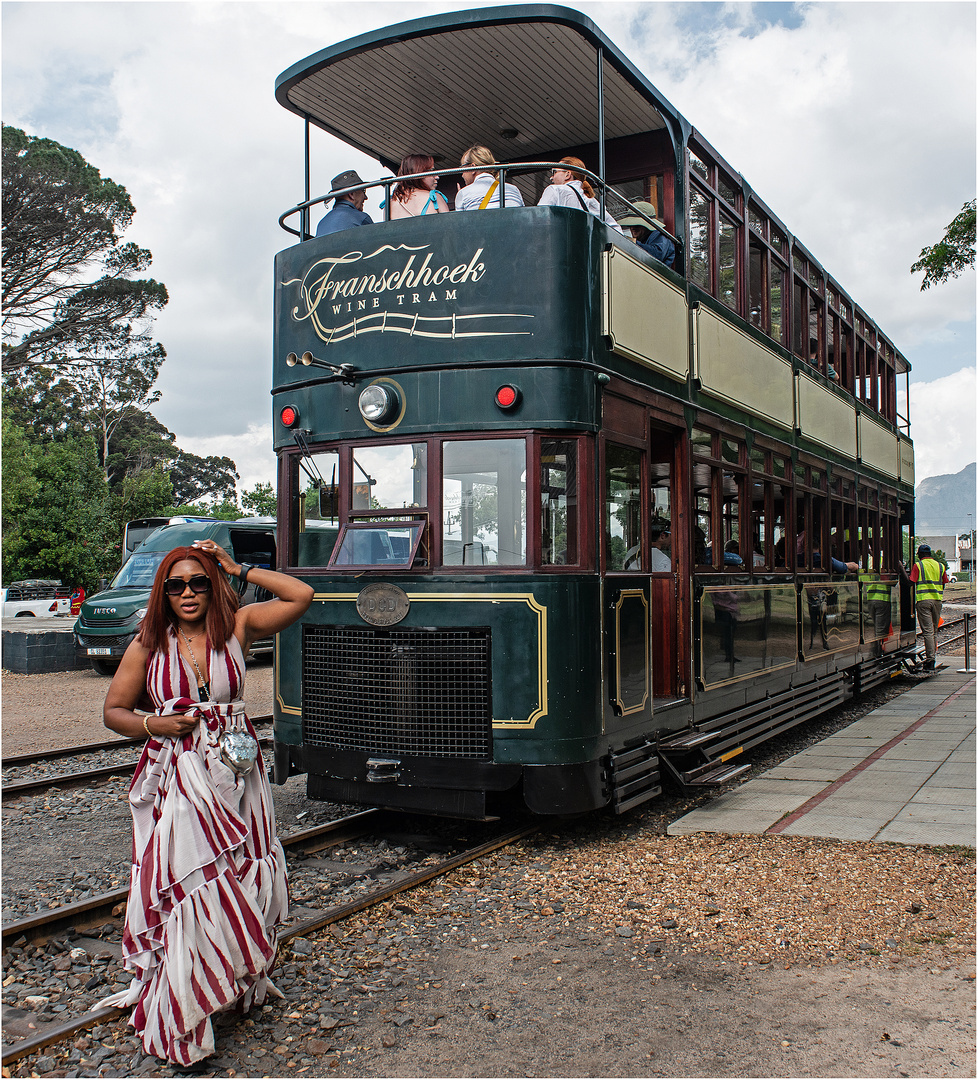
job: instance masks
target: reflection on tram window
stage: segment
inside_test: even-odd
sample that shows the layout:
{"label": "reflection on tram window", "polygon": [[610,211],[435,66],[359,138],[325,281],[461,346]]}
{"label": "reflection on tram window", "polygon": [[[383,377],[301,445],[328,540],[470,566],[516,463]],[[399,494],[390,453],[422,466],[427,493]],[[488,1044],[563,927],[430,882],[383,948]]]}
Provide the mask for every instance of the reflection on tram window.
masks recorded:
{"label": "reflection on tram window", "polygon": [[353,465],[352,510],[390,509],[426,506],[427,499],[427,465],[426,444],[406,444],[382,446],[358,447],[354,450]]}
{"label": "reflection on tram window", "polygon": [[606,462],[605,528],[607,571],[642,570],[641,551],[641,453],[637,450],[608,443],[605,450]]}
{"label": "reflection on tram window", "polygon": [[526,564],[526,448],[524,440],[502,440],[445,441],[443,448],[442,496],[443,564],[470,566],[517,566]]}
{"label": "reflection on tram window", "polygon": [[422,522],[396,523],[373,521],[345,524],[330,563],[333,567],[349,566],[364,567],[370,566],[411,567],[424,526]]}
{"label": "reflection on tram window", "polygon": [[541,562],[545,565],[577,565],[578,559],[577,445],[575,441],[541,440]]}

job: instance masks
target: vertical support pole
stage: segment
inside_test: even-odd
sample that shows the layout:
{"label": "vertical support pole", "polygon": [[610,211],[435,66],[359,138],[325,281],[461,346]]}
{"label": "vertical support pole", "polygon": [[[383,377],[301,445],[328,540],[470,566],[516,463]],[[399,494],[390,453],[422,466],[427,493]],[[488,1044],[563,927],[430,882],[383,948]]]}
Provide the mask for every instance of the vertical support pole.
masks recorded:
{"label": "vertical support pole", "polygon": [[604,54],[602,45],[597,48],[597,98],[598,120],[598,173],[601,180],[599,199],[600,208],[599,212],[600,218],[604,219],[606,209],[605,172],[605,138],[604,115],[604,87],[603,74]]}
{"label": "vertical support pole", "polygon": [[965,645],[965,667],[962,669],[958,669],[958,673],[974,673],[971,664],[970,639],[972,615],[969,613],[964,613],[964,619],[965,629],[964,633]]}
{"label": "vertical support pole", "polygon": [[[310,122],[307,115],[305,121],[304,144],[304,202],[308,202],[311,197],[310,137]],[[307,205],[302,212],[300,229],[302,242],[306,240],[311,236],[310,221],[310,209]]]}
{"label": "vertical support pole", "polygon": [[505,208],[505,200],[506,172],[504,167],[499,170],[499,188],[500,208]]}

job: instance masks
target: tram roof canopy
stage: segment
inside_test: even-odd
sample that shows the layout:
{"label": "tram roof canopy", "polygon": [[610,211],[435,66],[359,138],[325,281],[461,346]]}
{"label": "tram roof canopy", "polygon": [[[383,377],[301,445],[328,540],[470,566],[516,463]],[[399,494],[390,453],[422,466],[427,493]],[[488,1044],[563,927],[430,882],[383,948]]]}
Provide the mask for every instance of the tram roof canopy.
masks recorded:
{"label": "tram roof canopy", "polygon": [[502,161],[531,160],[557,148],[584,145],[598,141],[597,54],[604,49],[604,140],[661,129],[677,120],[677,113],[587,17],[572,9],[550,5],[519,5],[448,13],[384,28],[321,50],[286,70],[276,81],[276,98],[285,107],[396,170],[401,158],[410,153],[430,153],[439,161],[454,165],[468,146],[484,142]]}

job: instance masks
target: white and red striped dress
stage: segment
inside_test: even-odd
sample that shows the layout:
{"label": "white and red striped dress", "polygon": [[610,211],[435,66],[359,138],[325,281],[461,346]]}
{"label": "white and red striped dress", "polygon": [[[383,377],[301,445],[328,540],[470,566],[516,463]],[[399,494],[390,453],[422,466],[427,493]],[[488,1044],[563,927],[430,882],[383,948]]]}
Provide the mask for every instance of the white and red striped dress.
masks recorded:
{"label": "white and red striped dress", "polygon": [[144,1052],[187,1066],[215,1051],[210,1015],[234,1007],[243,1012],[263,1002],[268,992],[279,994],[267,977],[276,957],[276,927],[288,913],[288,895],[284,853],[276,834],[271,791],[260,753],[254,769],[240,777],[222,762],[217,738],[226,730],[254,731],[244,711],[242,696],[246,669],[240,644],[232,635],[223,649],[206,648],[210,701],[200,703],[194,671],[179,653],[176,635],[168,630],[168,652],[154,654],[147,664],[147,687],[158,715],[197,711],[201,722],[183,738],[153,737],[147,741],[129,792],[134,830],[132,875],[123,942],[124,966],[135,975],[129,989],[104,1000],[100,1005],[135,1006],[130,1021],[141,1035]]}

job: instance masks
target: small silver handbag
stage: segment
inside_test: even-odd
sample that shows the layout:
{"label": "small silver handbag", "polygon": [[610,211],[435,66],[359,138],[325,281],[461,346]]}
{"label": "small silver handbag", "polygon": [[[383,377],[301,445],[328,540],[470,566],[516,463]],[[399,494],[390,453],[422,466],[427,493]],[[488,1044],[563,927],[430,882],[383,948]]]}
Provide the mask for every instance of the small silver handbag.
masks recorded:
{"label": "small silver handbag", "polygon": [[238,775],[245,775],[251,771],[255,764],[259,749],[257,740],[250,733],[243,731],[227,731],[221,734],[218,742],[222,761]]}

